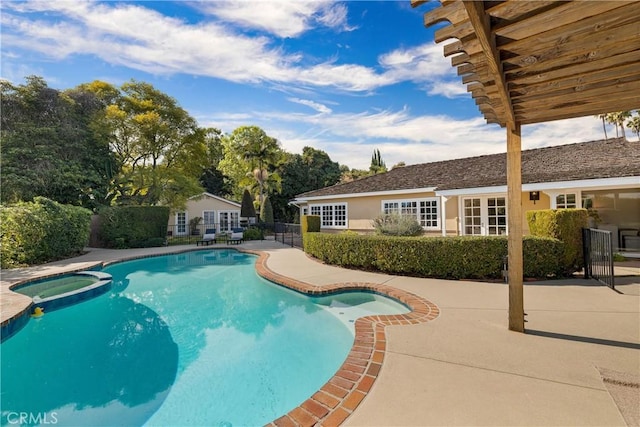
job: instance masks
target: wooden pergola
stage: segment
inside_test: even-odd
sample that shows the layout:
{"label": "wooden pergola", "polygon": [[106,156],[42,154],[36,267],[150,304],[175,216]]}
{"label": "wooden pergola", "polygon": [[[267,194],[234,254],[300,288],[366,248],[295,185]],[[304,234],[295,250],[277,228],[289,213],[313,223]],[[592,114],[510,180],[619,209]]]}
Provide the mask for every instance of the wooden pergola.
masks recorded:
{"label": "wooden pergola", "polygon": [[[640,1],[579,1],[523,0],[489,1],[441,0],[441,5],[425,14],[424,21],[426,28],[447,20],[449,24],[435,31],[435,42],[456,39],[444,47],[444,56],[452,56],[451,61],[488,123],[497,123],[507,130],[508,236],[509,329],[524,332],[522,229],[521,130],[522,125],[640,108]],[[421,5],[428,0],[412,0],[412,6]]]}

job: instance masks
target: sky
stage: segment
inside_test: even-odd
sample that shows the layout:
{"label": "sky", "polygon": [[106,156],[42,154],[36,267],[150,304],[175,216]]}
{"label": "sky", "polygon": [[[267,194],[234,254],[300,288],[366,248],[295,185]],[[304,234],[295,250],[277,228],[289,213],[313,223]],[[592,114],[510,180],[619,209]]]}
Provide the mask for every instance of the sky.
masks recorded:
{"label": "sky", "polygon": [[[351,168],[368,169],[374,149],[378,149],[389,168],[398,163],[412,164],[506,152],[506,130],[487,124],[442,49],[453,39],[436,45],[432,29],[424,28],[422,15],[440,4],[434,1],[413,9],[409,1],[319,1],[238,0],[103,2],[71,0],[0,2],[1,48],[0,77],[21,85],[29,74],[43,77],[50,87],[62,90],[99,79],[118,86],[132,79],[147,82],[172,97],[203,127],[217,127],[227,134],[244,125],[259,126],[289,153],[301,153],[305,145],[327,152],[332,160]],[[526,149],[603,139],[602,122],[593,116],[522,127],[522,149]],[[606,127],[609,137],[616,134],[612,126]]]}

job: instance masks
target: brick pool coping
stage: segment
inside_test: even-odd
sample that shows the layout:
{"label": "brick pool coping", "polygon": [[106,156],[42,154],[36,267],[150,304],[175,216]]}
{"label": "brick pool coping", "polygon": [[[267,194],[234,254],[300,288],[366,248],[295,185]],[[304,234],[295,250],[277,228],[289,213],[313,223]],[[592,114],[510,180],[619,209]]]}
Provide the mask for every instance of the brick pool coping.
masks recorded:
{"label": "brick pool coping", "polygon": [[316,296],[352,290],[369,291],[391,297],[402,302],[411,309],[410,313],[398,315],[384,315],[368,316],[357,319],[355,323],[355,338],[354,343],[345,361],[333,377],[317,392],[296,408],[267,425],[271,427],[306,426],[322,425],[327,426],[338,426],[348,418],[368,394],[379,374],[383,363],[386,349],[386,340],[385,327],[393,325],[410,325],[428,322],[439,316],[439,308],[435,304],[414,294],[385,285],[365,282],[349,282],[320,286],[313,285],[290,278],[274,272],[267,267],[268,253],[259,251],[243,250],[245,252],[257,255],[256,268],[258,274],[266,279],[304,294]]}
{"label": "brick pool coping", "polygon": [[[259,256],[254,267],[261,277],[285,287],[307,295],[318,296],[347,291],[368,291],[391,297],[408,306],[412,310],[408,314],[367,316],[357,319],[355,323],[355,338],[354,343],[345,361],[333,377],[318,391],[296,408],[268,424],[269,427],[302,426],[322,425],[327,426],[337,426],[343,423],[354,411],[370,391],[381,370],[386,350],[386,340],[385,327],[395,325],[409,325],[425,323],[438,317],[440,311],[436,304],[414,294],[382,284],[363,282],[348,282],[319,286],[299,281],[277,273],[267,267],[268,252],[248,249],[223,247],[219,249],[231,249]],[[91,267],[45,275],[37,278],[53,277],[78,271],[107,266],[114,263],[199,250],[203,248],[192,248],[168,253],[141,255],[103,262],[97,262]],[[28,318],[29,305],[2,323],[16,322],[20,318]],[[19,285],[36,279],[30,278],[10,284],[9,290]]]}

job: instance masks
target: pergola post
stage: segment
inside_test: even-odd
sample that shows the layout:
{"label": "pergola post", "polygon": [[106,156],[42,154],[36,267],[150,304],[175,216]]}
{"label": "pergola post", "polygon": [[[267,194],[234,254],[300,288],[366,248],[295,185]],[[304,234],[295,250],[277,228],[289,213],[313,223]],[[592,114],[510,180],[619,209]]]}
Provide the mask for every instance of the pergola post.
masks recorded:
{"label": "pergola post", "polygon": [[508,123],[507,128],[507,203],[508,225],[508,274],[509,296],[509,329],[518,332],[524,332],[523,278],[523,255],[522,240],[523,236],[522,217],[522,189],[521,166],[521,127],[519,123]]}

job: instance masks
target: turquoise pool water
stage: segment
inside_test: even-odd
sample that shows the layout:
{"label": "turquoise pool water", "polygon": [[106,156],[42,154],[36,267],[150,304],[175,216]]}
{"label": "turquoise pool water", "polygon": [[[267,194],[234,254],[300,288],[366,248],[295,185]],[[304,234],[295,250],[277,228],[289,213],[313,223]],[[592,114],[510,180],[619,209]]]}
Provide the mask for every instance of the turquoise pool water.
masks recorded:
{"label": "turquoise pool water", "polygon": [[22,330],[1,345],[1,404],[3,425],[14,425],[18,415],[26,415],[27,424],[79,425],[236,426],[264,425],[299,405],[321,387],[340,368],[353,342],[353,320],[361,315],[403,313],[408,309],[393,300],[369,293],[348,293],[319,298],[309,298],[266,281],[255,274],[255,256],[229,250],[209,250],[117,263],[103,270],[113,276],[113,289],[101,296],[30,320]]}

